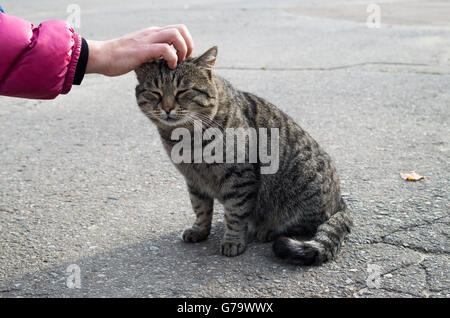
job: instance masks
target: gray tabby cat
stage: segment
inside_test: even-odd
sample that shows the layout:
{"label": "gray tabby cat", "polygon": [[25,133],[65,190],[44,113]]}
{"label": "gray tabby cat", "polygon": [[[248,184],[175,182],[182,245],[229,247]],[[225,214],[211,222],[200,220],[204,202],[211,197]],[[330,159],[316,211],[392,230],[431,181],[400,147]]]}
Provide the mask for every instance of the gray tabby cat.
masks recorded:
{"label": "gray tabby cat", "polygon": [[[301,128],[287,115],[268,102],[250,93],[238,91],[227,81],[213,74],[213,68],[217,53],[217,47],[213,47],[199,57],[188,59],[179,64],[176,69],[171,70],[163,60],[143,64],[136,69],[138,84],[136,88],[137,102],[143,113],[156,125],[165,148],[169,155],[177,141],[171,139],[172,131],[178,127],[184,127],[192,131],[194,127],[194,120],[203,122],[201,128],[216,127],[222,130],[229,128],[279,128],[279,170],[273,174],[260,174],[261,162],[251,163],[179,163],[175,165],[185,178],[196,219],[192,227],[184,231],[182,237],[185,242],[198,242],[206,239],[210,233],[214,198],[222,203],[225,211],[225,232],[221,246],[221,254],[233,257],[244,252],[248,240],[252,238],[265,242],[274,240],[273,248],[276,255],[295,264],[307,265],[320,264],[334,258],[346,234],[350,232],[352,223],[341,195],[338,174],[329,156],[308,133]],[[309,240],[299,240],[294,237],[309,236]],[[209,143],[205,140],[203,148]]]}

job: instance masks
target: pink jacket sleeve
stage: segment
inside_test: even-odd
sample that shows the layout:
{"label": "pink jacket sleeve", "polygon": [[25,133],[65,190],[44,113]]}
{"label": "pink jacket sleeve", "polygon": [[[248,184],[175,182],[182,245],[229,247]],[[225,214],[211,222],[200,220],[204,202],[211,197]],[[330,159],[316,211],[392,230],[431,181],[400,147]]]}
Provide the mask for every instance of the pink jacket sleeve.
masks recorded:
{"label": "pink jacket sleeve", "polygon": [[71,89],[81,49],[81,38],[65,21],[54,20],[44,22],[37,27],[26,21],[0,12],[0,95],[16,97],[39,99],[52,99],[61,94],[67,94]]}

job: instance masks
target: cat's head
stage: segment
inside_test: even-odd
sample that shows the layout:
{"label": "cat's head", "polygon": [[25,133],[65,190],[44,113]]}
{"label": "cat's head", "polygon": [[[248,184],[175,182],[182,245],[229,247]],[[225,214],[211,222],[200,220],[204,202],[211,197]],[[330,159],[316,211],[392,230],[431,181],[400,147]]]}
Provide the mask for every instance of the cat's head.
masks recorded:
{"label": "cat's head", "polygon": [[164,60],[155,61],[142,64],[135,71],[137,75],[138,83],[136,90],[136,94],[137,102],[142,112],[161,128],[172,128],[192,124],[194,120],[205,120],[212,119],[217,111],[217,90],[213,80],[213,68],[217,54],[217,47],[214,46],[198,57],[186,59],[173,70],[169,68]]}

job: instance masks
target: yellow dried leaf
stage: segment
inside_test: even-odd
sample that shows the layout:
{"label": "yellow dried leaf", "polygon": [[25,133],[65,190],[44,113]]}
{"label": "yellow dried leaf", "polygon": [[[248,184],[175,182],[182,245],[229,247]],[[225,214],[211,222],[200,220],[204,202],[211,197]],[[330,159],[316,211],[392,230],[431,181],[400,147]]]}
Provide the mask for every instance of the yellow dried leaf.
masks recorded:
{"label": "yellow dried leaf", "polygon": [[400,173],[400,176],[405,180],[412,181],[416,181],[426,178],[423,176],[418,174],[417,172],[413,171],[409,173]]}

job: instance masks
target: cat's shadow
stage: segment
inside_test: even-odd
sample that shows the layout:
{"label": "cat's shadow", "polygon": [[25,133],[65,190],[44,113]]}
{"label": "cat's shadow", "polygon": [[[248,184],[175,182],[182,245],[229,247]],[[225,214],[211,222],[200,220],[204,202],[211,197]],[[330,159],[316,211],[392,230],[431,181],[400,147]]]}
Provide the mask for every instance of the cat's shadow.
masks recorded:
{"label": "cat's shadow", "polygon": [[[220,243],[224,233],[224,224],[220,222],[214,222],[210,236],[207,240],[196,243],[186,243],[182,241],[181,236],[182,231],[173,231],[160,236],[155,236],[137,243],[116,248],[53,266],[38,272],[24,275],[0,282],[0,290],[7,290],[1,294],[6,297],[38,295],[52,297],[92,297],[107,296],[122,297],[173,296],[195,296],[195,289],[205,285],[212,286],[226,282],[244,284],[241,277],[250,277],[264,281],[277,281],[282,279],[283,270],[298,272],[304,269],[286,264],[274,256],[272,249],[272,243],[262,243],[255,241],[249,243],[245,252],[235,257],[226,257],[220,254]],[[72,263],[79,267],[81,276],[81,288],[68,288],[66,282],[71,273],[66,271]]]}

